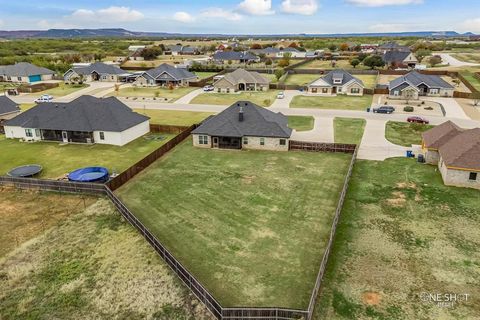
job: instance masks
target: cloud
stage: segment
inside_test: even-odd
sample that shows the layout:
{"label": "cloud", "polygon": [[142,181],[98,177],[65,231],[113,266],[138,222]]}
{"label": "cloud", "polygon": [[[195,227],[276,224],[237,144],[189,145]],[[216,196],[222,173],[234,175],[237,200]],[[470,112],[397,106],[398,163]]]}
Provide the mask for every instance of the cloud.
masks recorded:
{"label": "cloud", "polygon": [[248,14],[253,15],[270,15],[275,13],[272,9],[272,5],[271,0],[245,0],[239,4],[238,7],[239,10]]}
{"label": "cloud", "polygon": [[309,15],[313,15],[318,9],[318,4],[316,0],[286,0],[282,2],[281,7],[283,12],[292,14]]}
{"label": "cloud", "polygon": [[424,0],[346,0],[346,2],[357,6],[375,7],[390,6],[408,5],[411,4],[422,4]]}
{"label": "cloud", "polygon": [[177,12],[173,15],[173,19],[180,22],[187,23],[191,23],[195,22],[196,19],[193,16],[186,12],[180,11],[181,12]]}
{"label": "cloud", "polygon": [[207,18],[219,18],[232,21],[236,21],[240,20],[244,17],[238,13],[232,11],[228,11],[221,8],[217,8],[213,7],[215,8],[208,8],[201,12],[201,16]]}
{"label": "cloud", "polygon": [[112,22],[132,22],[140,20],[144,18],[143,13],[126,7],[111,6],[111,7],[100,9],[96,11],[84,9],[79,9],[75,11],[69,16],[64,18],[69,18],[75,21],[85,22],[92,21],[96,21],[103,22],[101,21]]}
{"label": "cloud", "polygon": [[463,22],[460,26],[463,30],[476,33],[480,33],[480,18],[475,18],[477,19],[468,19]]}

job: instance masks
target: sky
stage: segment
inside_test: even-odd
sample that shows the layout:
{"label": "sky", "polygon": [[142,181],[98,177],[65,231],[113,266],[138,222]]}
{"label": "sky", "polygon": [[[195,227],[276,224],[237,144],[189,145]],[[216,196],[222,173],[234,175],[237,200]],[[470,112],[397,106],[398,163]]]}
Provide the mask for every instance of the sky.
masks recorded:
{"label": "sky", "polygon": [[39,1],[27,0],[20,1],[0,0],[0,30],[43,30],[53,28],[123,28],[133,31],[141,31],[185,33],[252,34],[327,33],[401,32],[410,31],[455,31],[480,33],[480,0],[292,0],[225,0],[221,1],[207,0],[128,0],[121,1],[103,0],[87,0],[61,1],[43,0]]}

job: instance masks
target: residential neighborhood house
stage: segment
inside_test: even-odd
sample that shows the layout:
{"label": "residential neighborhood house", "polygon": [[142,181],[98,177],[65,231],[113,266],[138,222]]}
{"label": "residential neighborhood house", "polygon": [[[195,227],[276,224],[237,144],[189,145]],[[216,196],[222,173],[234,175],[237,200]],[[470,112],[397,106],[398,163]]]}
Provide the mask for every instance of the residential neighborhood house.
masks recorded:
{"label": "residential neighborhood house", "polygon": [[308,93],[316,94],[327,95],[343,94],[351,96],[363,96],[364,90],[364,86],[363,82],[346,71],[341,69],[331,71],[325,75],[309,84],[307,89]]}
{"label": "residential neighborhood house", "polygon": [[216,63],[222,63],[222,64],[230,61],[234,63],[248,63],[255,62],[260,60],[257,56],[247,51],[238,52],[236,51],[219,51],[214,54],[212,58]]}
{"label": "residential neighborhood house", "polygon": [[437,165],[442,176],[443,181],[447,185],[480,189],[480,128],[465,130],[461,129],[451,121],[446,122],[427,131],[422,134],[422,147],[425,157],[427,163]]}
{"label": "residential neighborhood house", "polygon": [[414,54],[408,51],[388,51],[383,54],[382,59],[384,61],[387,68],[398,69],[408,69],[406,68],[414,69],[420,61],[416,58]]}
{"label": "residential neighborhood house", "polygon": [[389,98],[396,99],[419,99],[420,96],[443,97],[453,97],[454,87],[440,77],[441,76],[423,74],[416,71],[412,71],[407,74],[391,81],[388,86],[389,92]]}
{"label": "residential neighborhood house", "polygon": [[138,49],[135,51],[131,52],[129,56],[128,55],[128,60],[135,61],[144,61],[144,56],[143,58],[142,54],[144,50],[145,49]]}
{"label": "residential neighborhood house", "polygon": [[66,143],[95,143],[122,146],[136,139],[149,132],[149,118],[134,112],[127,106],[114,97],[106,98],[97,98],[90,96],[82,96],[68,103],[41,103],[11,119],[6,121],[4,129],[7,138],[22,139],[28,141],[52,141]]}
{"label": "residential neighborhood house", "polygon": [[178,68],[174,66],[164,63],[157,67],[146,71],[140,74],[135,80],[134,85],[145,86],[167,86],[171,85],[176,86],[188,86],[190,81],[196,81],[198,77],[184,68]]}
{"label": "residential neighborhood house", "polygon": [[397,42],[391,41],[378,46],[377,51],[379,53],[383,54],[387,52],[393,51],[402,52],[411,52],[411,50],[409,47],[400,45]]}
{"label": "residential neighborhood house", "polygon": [[0,96],[0,124],[3,120],[7,120],[10,119],[14,117],[19,113],[21,112],[19,105],[6,96]]}
{"label": "residential neighborhood house", "polygon": [[35,82],[52,80],[55,72],[46,68],[37,66],[30,63],[24,62],[20,62],[13,65],[0,66],[0,82],[8,82],[31,83],[35,83]]}
{"label": "residential neighborhood house", "polygon": [[114,65],[108,64],[101,62],[96,62],[86,66],[80,66],[74,67],[68,70],[64,75],[64,79],[65,83],[92,82],[92,81],[109,82],[126,82],[131,75],[130,73]]}
{"label": "residential neighborhood house", "polygon": [[221,93],[231,93],[241,91],[267,91],[269,88],[270,80],[259,73],[255,72],[248,71],[244,69],[239,68],[232,72],[225,75],[213,83],[214,91]]}
{"label": "residential neighborhood house", "polygon": [[288,120],[286,116],[281,113],[275,113],[265,108],[260,107],[250,102],[244,101],[239,101],[217,115],[208,118],[199,127],[192,131],[193,139],[193,145],[197,147],[206,148],[233,149],[252,149],[265,150],[288,151],[289,147],[289,141],[292,131],[288,126]]}

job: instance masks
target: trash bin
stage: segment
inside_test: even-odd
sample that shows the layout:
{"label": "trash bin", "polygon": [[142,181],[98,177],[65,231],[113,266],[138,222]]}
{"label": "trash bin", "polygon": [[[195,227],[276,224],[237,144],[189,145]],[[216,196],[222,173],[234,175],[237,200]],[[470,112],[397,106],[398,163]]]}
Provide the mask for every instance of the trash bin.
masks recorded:
{"label": "trash bin", "polygon": [[370,112],[370,107],[369,107],[365,110],[368,112]]}
{"label": "trash bin", "polygon": [[419,154],[417,158],[417,161],[420,163],[425,163],[425,159],[423,154]]}
{"label": "trash bin", "polygon": [[406,156],[407,158],[411,158],[414,157],[413,152],[412,150],[407,150],[406,152]]}

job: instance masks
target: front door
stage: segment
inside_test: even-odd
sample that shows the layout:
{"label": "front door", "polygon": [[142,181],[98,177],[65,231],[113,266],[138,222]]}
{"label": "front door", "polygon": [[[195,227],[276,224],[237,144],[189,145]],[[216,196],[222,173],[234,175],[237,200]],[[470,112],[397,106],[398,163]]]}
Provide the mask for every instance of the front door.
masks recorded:
{"label": "front door", "polygon": [[62,139],[64,143],[68,143],[68,133],[66,131],[62,131]]}
{"label": "front door", "polygon": [[217,137],[213,137],[212,141],[213,147],[214,148],[218,148],[219,144],[219,138]]}

